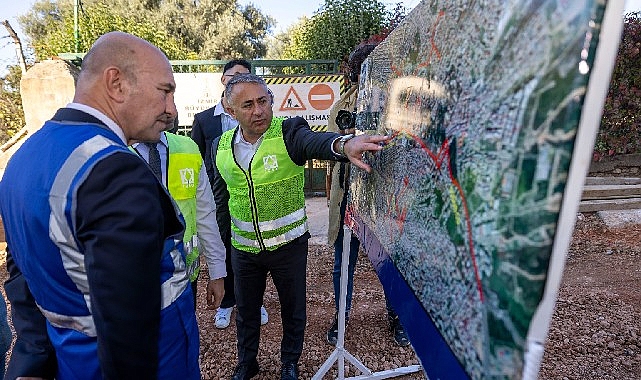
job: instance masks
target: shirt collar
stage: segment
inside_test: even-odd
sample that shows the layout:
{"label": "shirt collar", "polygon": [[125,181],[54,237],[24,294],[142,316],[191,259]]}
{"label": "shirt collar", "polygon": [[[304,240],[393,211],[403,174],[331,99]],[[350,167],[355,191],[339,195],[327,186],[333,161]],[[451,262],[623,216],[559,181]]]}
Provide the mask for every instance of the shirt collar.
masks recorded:
{"label": "shirt collar", "polygon": [[[170,132],[162,132],[161,135],[159,143],[163,145],[166,148],[168,148],[168,141],[166,135],[166,134]],[[137,148],[141,143],[137,142],[137,143],[132,144],[132,147]]]}
{"label": "shirt collar", "polygon": [[216,104],[216,105],[214,109],[214,116],[225,113],[226,115],[226,113],[222,104],[222,100]]}
{"label": "shirt collar", "polygon": [[110,118],[100,111],[94,108],[84,104],[76,103],[72,102],[65,107],[69,108],[84,112],[96,118],[102,122],[111,130],[122,140],[124,144],[128,144],[124,134],[123,130]]}
{"label": "shirt collar", "polygon": [[241,129],[238,125],[236,135],[234,139],[234,144],[242,144],[250,146],[255,146],[253,147],[259,146],[262,141],[264,137],[264,134],[253,144],[244,139],[244,137]]}

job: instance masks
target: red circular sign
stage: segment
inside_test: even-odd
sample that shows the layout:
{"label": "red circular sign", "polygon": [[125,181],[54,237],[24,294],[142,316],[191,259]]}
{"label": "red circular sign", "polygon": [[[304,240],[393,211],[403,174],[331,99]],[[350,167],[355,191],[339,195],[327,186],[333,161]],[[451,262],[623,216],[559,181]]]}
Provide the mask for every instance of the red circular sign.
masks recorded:
{"label": "red circular sign", "polygon": [[308,97],[309,104],[315,109],[320,111],[329,109],[333,105],[334,101],[334,92],[330,86],[326,84],[321,83],[314,86],[309,90]]}

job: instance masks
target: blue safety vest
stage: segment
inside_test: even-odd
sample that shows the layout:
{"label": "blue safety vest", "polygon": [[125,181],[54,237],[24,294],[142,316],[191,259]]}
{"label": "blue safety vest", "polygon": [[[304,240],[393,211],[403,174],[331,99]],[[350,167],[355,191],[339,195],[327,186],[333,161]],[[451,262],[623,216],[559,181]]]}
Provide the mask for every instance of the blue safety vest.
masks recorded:
{"label": "blue safety vest", "polygon": [[[15,261],[27,280],[31,291],[48,324],[48,334],[56,353],[58,364],[57,379],[102,379],[97,350],[97,335],[90,306],[89,287],[84,265],[84,253],[76,240],[75,219],[76,194],[86,177],[99,162],[114,153],[132,154],[113,132],[103,126],[49,121],[42,128],[30,137],[12,158],[0,184],[0,205],[9,245],[22,248],[12,252]],[[198,328],[193,307],[193,300],[185,263],[185,256],[181,236],[173,236],[165,239],[161,262],[161,300],[158,363],[158,379],[199,379],[198,353],[199,349]],[[30,184],[37,183],[38,197],[11,195],[11,187],[22,188],[26,177]],[[21,220],[22,209],[27,209],[34,220]],[[47,157],[35,164],[34,157]],[[187,341],[186,347],[181,343]]]}

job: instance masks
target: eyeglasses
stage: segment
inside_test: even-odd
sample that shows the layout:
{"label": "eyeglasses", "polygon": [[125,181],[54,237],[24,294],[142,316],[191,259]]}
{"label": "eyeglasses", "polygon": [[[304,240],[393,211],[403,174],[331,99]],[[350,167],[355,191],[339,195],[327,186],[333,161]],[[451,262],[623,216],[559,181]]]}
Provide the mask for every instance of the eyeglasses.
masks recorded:
{"label": "eyeglasses", "polygon": [[229,74],[223,74],[223,76],[228,77],[232,77],[239,74],[246,74],[248,73],[240,72],[235,72],[237,73]]}

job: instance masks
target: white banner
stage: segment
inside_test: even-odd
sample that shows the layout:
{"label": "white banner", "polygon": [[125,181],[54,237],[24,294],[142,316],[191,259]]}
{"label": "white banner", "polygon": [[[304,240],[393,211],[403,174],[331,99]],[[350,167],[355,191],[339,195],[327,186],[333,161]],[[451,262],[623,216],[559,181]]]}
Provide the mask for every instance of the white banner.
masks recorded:
{"label": "white banner", "polygon": [[219,101],[224,89],[221,80],[221,73],[174,73],[176,85],[175,102],[178,112],[179,126],[192,126],[194,115],[202,111],[215,106]]}
{"label": "white banner", "polygon": [[[285,78],[285,83],[271,83],[275,78],[267,78],[268,86],[274,95],[274,102],[273,106],[274,116],[280,116],[291,117],[300,116],[306,119],[310,126],[320,127],[326,127],[331,108],[340,98],[340,84],[339,80],[331,81],[332,77],[328,77],[328,81],[324,81],[312,83],[304,83],[309,77]],[[218,102],[224,89],[220,80],[222,73],[175,73],[174,77],[177,85],[175,99],[180,126],[192,126],[194,114],[215,106]],[[339,79],[341,76],[332,76]]]}

